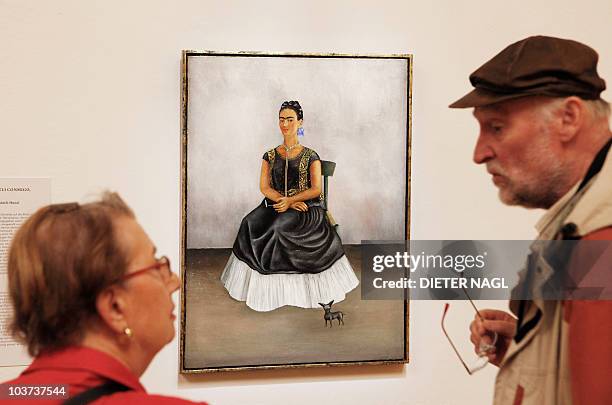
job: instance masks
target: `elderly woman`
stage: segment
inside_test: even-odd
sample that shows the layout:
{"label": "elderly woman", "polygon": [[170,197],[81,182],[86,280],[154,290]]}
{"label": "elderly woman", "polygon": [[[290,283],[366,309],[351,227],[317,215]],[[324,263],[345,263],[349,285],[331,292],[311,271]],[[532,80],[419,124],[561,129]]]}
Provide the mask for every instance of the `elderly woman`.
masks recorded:
{"label": "elderly woman", "polygon": [[298,101],[285,101],[279,109],[279,125],[283,138],[283,144],[264,153],[261,166],[260,189],[265,198],[262,203],[243,219],[229,259],[221,278],[224,285],[233,298],[242,301],[255,311],[268,311],[287,305],[305,308],[318,308],[320,303],[344,300],[346,293],[358,286],[358,280],[343,250],[341,241],[335,230],[328,222],[321,192],[321,163],[317,152],[298,143],[298,133],[302,132],[303,112]]}
{"label": "elderly woman", "polygon": [[[158,352],[173,339],[175,314],[171,296],[179,287],[179,280],[171,270],[169,260],[164,256],[157,258],[155,246],[135,218],[131,210],[117,194],[106,193],[100,201],[82,205],[75,203],[52,205],[40,209],[25,222],[17,232],[10,248],[8,266],[9,289],[14,309],[12,329],[15,336],[26,344],[30,354],[35,357],[31,365],[16,379],[5,383],[35,385],[66,384],[70,403],[83,404],[98,400],[97,404],[141,403],[164,404],[187,404],[192,402],[174,398],[147,394],[139,379]],[[54,403],[62,404],[64,400],[56,397]]]}

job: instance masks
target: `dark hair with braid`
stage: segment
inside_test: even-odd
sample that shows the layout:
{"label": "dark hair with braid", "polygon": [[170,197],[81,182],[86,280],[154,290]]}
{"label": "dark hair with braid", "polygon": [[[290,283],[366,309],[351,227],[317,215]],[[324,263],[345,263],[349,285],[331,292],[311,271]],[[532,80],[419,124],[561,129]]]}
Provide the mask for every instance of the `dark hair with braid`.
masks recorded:
{"label": "dark hair with braid", "polygon": [[298,101],[291,100],[293,101],[284,101],[281,106],[279,110],[279,112],[285,109],[289,109],[293,110],[296,113],[298,121],[303,119],[303,111]]}

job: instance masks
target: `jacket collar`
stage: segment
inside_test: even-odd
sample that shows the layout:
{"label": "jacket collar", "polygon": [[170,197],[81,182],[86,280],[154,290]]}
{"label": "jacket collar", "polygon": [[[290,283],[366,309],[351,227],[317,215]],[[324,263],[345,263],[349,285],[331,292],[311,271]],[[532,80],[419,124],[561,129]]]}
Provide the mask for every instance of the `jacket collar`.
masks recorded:
{"label": "jacket collar", "polygon": [[106,379],[112,380],[122,384],[136,391],[146,392],[136,376],[123,364],[113,357],[101,351],[89,348],[76,346],[38,355],[31,364],[23,373],[24,374],[39,370],[51,369],[60,370],[78,370],[95,374]]}
{"label": "jacket collar", "polygon": [[612,179],[612,149],[609,149],[599,173],[594,177],[591,185],[566,219],[565,223],[573,223],[577,225],[577,233],[582,236],[597,230],[611,225],[612,211]]}
{"label": "jacket collar", "polygon": [[[612,149],[607,149],[607,155],[602,156],[605,160],[598,171],[588,183],[580,182],[576,184],[560,199],[552,206],[536,224],[536,228],[540,234],[539,239],[554,239],[555,235],[549,235],[551,229],[546,229],[547,227],[579,190],[579,188],[585,188],[584,193],[580,198],[576,205],[565,219],[563,224],[574,223],[577,227],[577,233],[582,236],[609,225],[612,217],[612,188],[609,187],[612,180]],[[591,164],[591,168],[597,163],[596,160]],[[610,141],[604,148],[609,148]]]}

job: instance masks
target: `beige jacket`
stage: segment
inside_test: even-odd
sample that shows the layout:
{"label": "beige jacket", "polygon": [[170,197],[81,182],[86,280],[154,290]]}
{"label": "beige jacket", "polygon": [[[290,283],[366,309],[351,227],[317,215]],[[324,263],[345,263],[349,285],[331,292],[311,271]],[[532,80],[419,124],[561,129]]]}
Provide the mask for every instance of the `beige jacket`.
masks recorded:
{"label": "beige jacket", "polygon": [[[533,318],[539,308],[542,313],[542,317],[535,327],[528,332],[519,343],[512,342],[500,366],[495,385],[494,405],[572,405],[571,387],[568,345],[568,325],[563,316],[563,303],[559,301],[549,301],[535,300],[528,303],[524,318],[526,322]],[[552,207],[537,225],[540,235],[538,239],[547,240],[558,238],[560,230],[565,224],[574,223],[578,229],[578,235],[584,235],[612,225],[612,149],[608,154],[600,172],[576,195],[577,185]],[[510,307],[516,315],[519,303],[511,300]],[[526,274],[524,269],[521,278]]]}

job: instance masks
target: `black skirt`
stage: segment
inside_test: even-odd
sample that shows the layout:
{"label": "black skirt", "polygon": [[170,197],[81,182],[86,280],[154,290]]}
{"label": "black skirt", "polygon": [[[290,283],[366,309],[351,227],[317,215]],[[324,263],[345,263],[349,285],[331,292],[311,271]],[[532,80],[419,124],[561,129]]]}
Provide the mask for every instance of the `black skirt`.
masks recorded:
{"label": "black skirt", "polygon": [[264,199],[260,205],[243,218],[233,248],[234,255],[251,268],[262,274],[272,274],[319,273],[331,267],[344,253],[340,239],[335,230],[327,221],[326,212],[320,205],[310,203],[308,211],[304,212],[289,209],[282,213],[276,212],[268,200]]}

